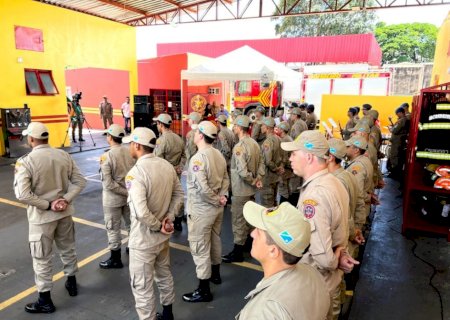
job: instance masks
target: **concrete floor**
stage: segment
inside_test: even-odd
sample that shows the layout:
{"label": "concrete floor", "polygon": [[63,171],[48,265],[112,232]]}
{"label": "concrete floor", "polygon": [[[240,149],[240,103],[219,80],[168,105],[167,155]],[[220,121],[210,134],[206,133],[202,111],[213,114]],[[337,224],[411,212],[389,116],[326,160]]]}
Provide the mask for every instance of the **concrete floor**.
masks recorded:
{"label": "concrete floor", "polygon": [[[101,185],[98,174],[98,160],[104,148],[72,154],[83,174],[89,179],[87,187],[76,200],[76,228],[77,252],[81,266],[77,278],[79,285],[79,296],[70,298],[64,288],[64,277],[60,278],[61,262],[56,254],[54,260],[54,272],[58,279],[54,283],[52,297],[58,311],[49,315],[31,315],[24,312],[24,304],[35,300],[34,278],[27,240],[28,225],[25,210],[17,205],[12,188],[13,174],[12,159],[0,159],[0,259],[0,320],[40,319],[137,319],[133,298],[128,280],[128,256],[123,252],[125,268],[117,270],[101,270],[97,264],[108,256],[106,232],[103,228],[103,220],[101,204]],[[434,269],[413,256],[411,249],[415,243],[399,234],[401,223],[401,199],[395,182],[388,180],[388,184],[381,194],[382,205],[378,206],[364,255],[364,259],[350,311],[345,317],[351,319],[442,319],[438,294],[427,284]],[[174,306],[175,319],[233,319],[245,303],[243,297],[255,286],[262,276],[257,262],[249,258],[245,264],[222,265],[223,284],[211,286],[215,299],[210,303],[188,304],[182,301],[181,295],[196,288],[195,267],[188,249],[186,229],[172,237],[171,259],[177,297]],[[418,237],[413,240],[418,244],[415,253],[435,266],[437,271],[432,283],[439,289],[443,301],[444,319],[450,319],[449,302],[449,283],[450,249],[445,239]],[[232,238],[229,209],[225,213],[223,231],[223,250],[226,254],[232,247]],[[105,145],[102,138],[97,132],[94,136],[98,148]],[[79,151],[76,146],[68,151]]]}

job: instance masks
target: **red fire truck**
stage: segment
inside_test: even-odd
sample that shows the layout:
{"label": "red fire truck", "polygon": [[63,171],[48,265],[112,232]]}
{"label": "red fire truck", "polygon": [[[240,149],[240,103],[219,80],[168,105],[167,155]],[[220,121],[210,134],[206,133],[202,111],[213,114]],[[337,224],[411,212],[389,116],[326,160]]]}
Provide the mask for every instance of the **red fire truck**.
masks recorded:
{"label": "red fire truck", "polygon": [[251,114],[253,109],[260,105],[264,106],[267,109],[272,108],[273,115],[282,104],[281,96],[282,88],[282,83],[277,81],[270,81],[266,82],[255,80],[249,81],[235,81],[232,102],[234,102],[234,108],[241,109],[245,115]]}

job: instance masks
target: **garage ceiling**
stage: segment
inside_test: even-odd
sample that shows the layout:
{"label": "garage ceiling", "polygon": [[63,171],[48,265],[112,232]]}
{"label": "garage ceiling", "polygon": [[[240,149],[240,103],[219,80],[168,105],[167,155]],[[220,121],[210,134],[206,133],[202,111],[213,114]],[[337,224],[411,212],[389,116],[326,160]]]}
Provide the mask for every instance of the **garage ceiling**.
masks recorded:
{"label": "garage ceiling", "polygon": [[134,26],[159,25],[210,21],[244,19],[263,17],[272,17],[293,16],[322,13],[328,13],[383,9],[384,8],[398,8],[414,6],[449,5],[450,0],[200,0],[76,0],[35,0],[43,3],[68,9]]}

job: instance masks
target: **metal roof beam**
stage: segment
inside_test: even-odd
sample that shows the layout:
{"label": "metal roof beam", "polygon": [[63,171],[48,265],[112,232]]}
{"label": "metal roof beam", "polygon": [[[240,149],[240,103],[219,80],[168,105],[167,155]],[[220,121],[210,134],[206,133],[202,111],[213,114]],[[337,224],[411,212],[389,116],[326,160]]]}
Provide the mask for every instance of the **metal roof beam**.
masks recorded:
{"label": "metal roof beam", "polygon": [[122,9],[136,13],[146,16],[147,12],[128,5],[111,0],[96,0],[102,3],[114,6],[118,8]]}
{"label": "metal roof beam", "polygon": [[[180,4],[173,0],[162,0],[164,1],[175,6],[179,9],[183,8],[180,5]],[[189,7],[186,7],[182,9],[185,9],[183,10],[189,11],[193,13],[197,13],[195,12],[197,11]]]}

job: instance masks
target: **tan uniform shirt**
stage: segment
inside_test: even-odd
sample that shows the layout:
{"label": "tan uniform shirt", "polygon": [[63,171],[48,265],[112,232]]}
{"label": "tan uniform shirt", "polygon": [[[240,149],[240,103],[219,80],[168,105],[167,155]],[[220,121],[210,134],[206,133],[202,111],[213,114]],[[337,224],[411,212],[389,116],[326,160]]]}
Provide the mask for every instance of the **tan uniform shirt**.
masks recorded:
{"label": "tan uniform shirt", "polygon": [[100,171],[103,188],[102,197],[104,207],[121,207],[127,204],[128,193],[125,184],[125,177],[128,172],[134,165],[135,161],[130,154],[129,148],[121,145],[113,145],[110,150],[104,153],[100,158]]}
{"label": "tan uniform shirt", "polygon": [[161,134],[156,143],[157,144],[154,152],[156,156],[162,158],[166,160],[176,168],[183,168],[186,162],[186,157],[184,149],[184,143],[181,137],[169,130]]}
{"label": "tan uniform shirt", "polygon": [[279,177],[277,170],[281,165],[282,161],[281,150],[281,141],[279,137],[274,134],[268,134],[261,147],[261,152],[263,156],[265,168],[265,174],[263,180],[263,185],[268,186],[269,184],[273,184],[277,182]]}
{"label": "tan uniform shirt", "polygon": [[109,102],[101,102],[99,107],[100,111],[100,116],[103,118],[112,118],[113,116],[113,111],[112,104]]}
{"label": "tan uniform shirt", "polygon": [[290,135],[294,141],[303,131],[309,130],[306,122],[301,119],[297,119],[294,123],[290,130]]}
{"label": "tan uniform shirt", "polygon": [[311,320],[322,320],[326,318],[330,303],[330,299],[323,280],[319,273],[312,267],[299,262],[295,267],[284,270],[277,273],[266,279],[261,280],[257,285],[245,298],[248,302],[245,306],[235,318],[240,320],[261,319],[291,320],[295,319],[302,320],[306,319]]}
{"label": "tan uniform shirt", "polygon": [[262,123],[261,120],[256,120],[252,125],[251,136],[254,140],[260,144],[265,140],[265,134],[262,133],[261,130]]}
{"label": "tan uniform shirt", "polygon": [[380,128],[376,125],[373,125],[370,129],[369,139],[374,145],[377,151],[380,149],[381,144],[382,140],[382,136]]}
{"label": "tan uniform shirt", "polygon": [[[28,205],[27,210],[28,220],[30,224],[42,224],[59,220],[74,213],[74,208],[72,204],[73,199],[83,190],[86,184],[86,180],[80,172],[77,166],[69,154],[62,150],[51,148],[47,143],[34,147],[32,151],[26,155],[18,159],[15,165],[14,188],[15,196],[19,201]],[[47,209],[50,202],[59,198],[63,198],[67,200],[69,204],[66,210],[62,212],[55,212]]]}
{"label": "tan uniform shirt", "polygon": [[359,228],[361,229],[364,224],[370,209],[371,196],[373,189],[373,168],[372,164],[368,158],[364,155],[360,155],[348,164],[346,170],[353,174],[355,177],[358,185],[358,189],[362,190],[365,206],[366,211],[364,217],[357,214],[355,214],[355,227]]}
{"label": "tan uniform shirt", "polygon": [[152,154],[147,154],[138,159],[135,165],[128,173],[125,179],[126,186],[128,191],[128,204],[130,208],[131,228],[129,238],[129,247],[135,249],[143,250],[156,246],[167,240],[170,235],[165,235],[159,232],[161,228],[161,222],[165,217],[169,217],[173,222],[175,214],[179,211],[184,200],[184,193],[177,175],[173,167],[166,160],[156,157]]}
{"label": "tan uniform shirt", "polygon": [[197,215],[206,215],[211,213],[211,208],[217,208],[221,207],[220,202],[220,197],[224,195],[228,196],[229,180],[225,159],[219,151],[211,146],[205,149],[199,150],[190,160],[186,185],[187,187],[187,202],[188,212]]}
{"label": "tan uniform shirt", "polygon": [[349,129],[355,128],[356,122],[355,118],[350,118],[347,122],[345,126],[345,127],[342,132],[343,138],[343,140],[347,140],[350,139],[352,132],[349,131]]}
{"label": "tan uniform shirt", "polygon": [[231,179],[233,194],[239,196],[253,196],[256,192],[256,188],[255,184],[257,179],[262,179],[265,173],[264,162],[259,146],[253,139],[246,135],[237,143],[233,149],[233,154],[231,160]]}
{"label": "tan uniform shirt", "polygon": [[316,129],[317,121],[317,117],[313,111],[312,113],[308,113],[307,117],[306,122],[307,125],[309,130],[314,130]]}
{"label": "tan uniform shirt", "polygon": [[338,259],[335,257],[333,249],[339,246],[347,247],[349,234],[348,227],[349,197],[345,188],[340,181],[325,169],[318,172],[313,175],[302,184],[298,205],[298,209],[311,222],[311,243],[308,252],[302,257],[301,262],[308,264],[317,268],[324,278],[330,293],[334,292],[341,281],[343,273],[338,267]]}
{"label": "tan uniform shirt", "polygon": [[226,128],[221,127],[220,131],[219,131],[217,139],[215,140],[214,147],[219,150],[225,159],[227,163],[227,167],[228,165],[229,167],[232,154],[232,151],[235,144],[235,136],[234,134],[229,128],[225,127]]}
{"label": "tan uniform shirt", "polygon": [[190,130],[186,135],[186,142],[185,149],[186,161],[188,162],[197,151],[197,147],[194,142],[194,138],[195,130]]}

